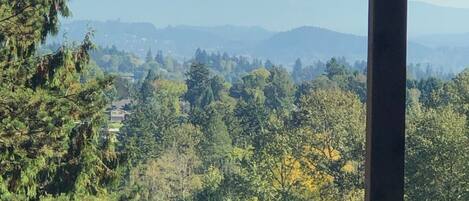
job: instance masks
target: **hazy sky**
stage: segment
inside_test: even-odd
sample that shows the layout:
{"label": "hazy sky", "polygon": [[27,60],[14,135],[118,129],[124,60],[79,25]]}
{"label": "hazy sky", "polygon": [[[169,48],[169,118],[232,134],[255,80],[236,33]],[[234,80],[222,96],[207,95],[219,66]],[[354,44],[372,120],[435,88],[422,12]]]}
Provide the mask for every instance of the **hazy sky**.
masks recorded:
{"label": "hazy sky", "polygon": [[463,8],[469,8],[469,0],[418,0],[424,2],[431,3],[444,6],[456,7]]}
{"label": "hazy sky", "polygon": [[[276,31],[283,31],[302,26],[318,26],[342,32],[363,35],[367,34],[367,20],[368,0],[70,0],[74,19],[98,20],[102,21],[120,19],[127,22],[149,22],[154,24],[158,27],[164,27],[170,25],[197,25],[204,26],[227,25],[258,26]],[[418,0],[420,1],[450,7],[469,8],[469,0]],[[421,21],[410,19],[412,31],[416,33],[420,30],[426,30],[419,25],[428,17],[435,17],[434,13],[427,17],[428,12],[421,12],[417,15]],[[462,22],[458,20],[454,18],[442,19],[437,24],[438,18],[434,20],[436,26],[448,25],[452,26]],[[433,28],[433,32],[440,29],[445,30],[441,28]],[[413,10],[411,17],[417,13]],[[467,32],[469,30],[461,30]]]}
{"label": "hazy sky", "polygon": [[[360,12],[362,9],[366,11],[367,3],[363,0],[71,0],[71,6],[75,19],[112,20],[121,19],[122,21],[145,22],[150,22],[160,27],[171,25],[227,25],[261,26],[273,30],[285,30],[306,25],[313,25],[341,29],[338,27],[346,27],[345,22],[349,20],[350,16],[341,15],[336,13],[349,13],[353,11],[357,13],[352,18],[366,22],[366,12]],[[365,22],[362,27],[350,27],[350,32],[361,30],[367,26]],[[331,26],[336,24],[337,27]]]}

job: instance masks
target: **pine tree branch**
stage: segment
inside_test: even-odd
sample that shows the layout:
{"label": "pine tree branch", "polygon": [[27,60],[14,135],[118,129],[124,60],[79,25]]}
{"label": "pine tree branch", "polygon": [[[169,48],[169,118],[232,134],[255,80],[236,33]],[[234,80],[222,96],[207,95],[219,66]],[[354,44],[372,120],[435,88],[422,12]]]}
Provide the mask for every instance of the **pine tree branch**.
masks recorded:
{"label": "pine tree branch", "polygon": [[3,22],[8,21],[22,14],[23,13],[29,8],[34,7],[32,6],[34,5],[30,4],[28,5],[23,8],[18,11],[20,12],[17,12],[14,14],[8,17],[1,19],[0,18],[0,23]]}

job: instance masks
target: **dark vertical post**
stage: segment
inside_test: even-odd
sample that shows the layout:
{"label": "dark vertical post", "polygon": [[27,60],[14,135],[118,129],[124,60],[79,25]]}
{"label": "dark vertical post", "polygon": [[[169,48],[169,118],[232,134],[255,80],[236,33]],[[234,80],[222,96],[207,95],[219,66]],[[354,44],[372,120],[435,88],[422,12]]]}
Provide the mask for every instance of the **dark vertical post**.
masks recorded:
{"label": "dark vertical post", "polygon": [[406,63],[407,29],[407,0],[369,0],[369,32],[368,73],[367,127],[366,186],[366,201],[398,201],[403,200],[404,188],[404,163],[405,141],[405,111]]}

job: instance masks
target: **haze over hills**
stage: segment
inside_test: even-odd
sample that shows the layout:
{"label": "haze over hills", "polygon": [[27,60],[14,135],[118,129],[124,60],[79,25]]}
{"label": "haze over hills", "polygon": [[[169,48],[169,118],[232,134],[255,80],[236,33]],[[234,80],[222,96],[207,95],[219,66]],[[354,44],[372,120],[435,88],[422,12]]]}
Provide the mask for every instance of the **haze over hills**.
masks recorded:
{"label": "haze over hills", "polygon": [[299,56],[310,60],[325,59],[335,56],[343,56],[363,59],[366,52],[366,37],[341,33],[317,27],[302,27],[283,32],[273,32],[259,27],[225,26],[204,27],[200,26],[170,26],[159,29],[149,23],[128,23],[116,21],[99,22],[95,21],[76,21],[69,24],[65,24],[57,39],[61,39],[61,35],[70,40],[80,40],[85,33],[90,27],[95,30],[95,41],[102,46],[112,46],[144,56],[149,49],[162,50],[180,58],[191,57],[198,47],[210,51],[216,51],[247,55],[272,59],[278,62],[289,62]]}
{"label": "haze over hills", "polygon": [[[186,0],[137,0],[133,1],[123,0],[81,0],[71,2],[75,20],[97,20],[102,21],[120,19],[127,22],[149,22],[159,27],[165,27],[169,25],[218,26],[227,24],[238,26],[258,26],[277,31],[286,31],[303,26],[317,26],[345,33],[351,33],[357,35],[367,35],[368,2],[363,0],[242,0],[231,1],[209,0],[200,1]],[[469,26],[463,26],[462,21],[469,18],[469,8],[453,8],[435,5],[422,2],[409,1],[409,36],[444,33],[458,33],[469,32]],[[102,8],[106,8],[106,12],[102,12]]]}
{"label": "haze over hills", "polygon": [[[318,26],[343,32],[358,34],[365,34],[367,26],[367,1],[359,0],[248,0],[205,0],[201,1],[187,0],[137,0],[133,1],[123,0],[81,0],[79,1],[72,1],[72,11],[74,11],[74,19],[79,20],[98,20],[103,21],[117,19],[121,19],[128,22],[149,22],[159,27],[165,27],[169,25],[219,26],[223,25],[248,26],[259,26],[276,31],[285,31],[302,26]],[[102,8],[106,8],[106,12],[102,12]]]}
{"label": "haze over hills", "polygon": [[[109,4],[109,12],[97,12],[94,8],[101,8],[100,4],[107,4],[109,0],[98,1],[94,7],[86,7],[89,0],[72,2],[72,9],[77,14],[63,26],[60,34],[57,38],[61,39],[63,34],[70,40],[80,40],[89,27],[96,30],[95,42],[102,46],[115,46],[143,57],[149,49],[162,50],[180,59],[190,59],[198,47],[213,52],[225,52],[236,55],[242,55],[267,59],[284,64],[290,64],[299,56],[306,62],[327,59],[334,56],[343,56],[350,60],[362,60],[366,58],[367,2],[356,0],[340,0],[318,1],[301,0],[293,1],[269,1],[265,0],[251,1],[246,0],[221,2],[213,0],[199,2],[179,0],[169,2],[157,0],[140,0],[129,9],[125,9],[128,2],[123,0],[116,0]],[[434,66],[457,71],[463,68],[469,61],[467,50],[469,46],[469,26],[461,26],[461,19],[469,19],[469,9],[444,7],[421,2],[409,1],[409,62],[420,63],[430,63]],[[168,13],[169,10],[179,10],[175,13]],[[118,18],[124,20],[105,20]],[[267,5],[270,10],[263,10]]]}
{"label": "haze over hills", "polygon": [[367,50],[366,44],[367,44],[365,37],[341,33],[317,27],[305,26],[288,31],[275,34],[274,36],[266,40],[260,42],[252,51],[253,54],[262,56],[267,58],[271,58],[278,62],[293,61],[297,57],[303,58],[303,60],[325,60],[334,56],[343,56],[351,60],[364,60]]}
{"label": "haze over hills", "polygon": [[[73,8],[79,15],[65,23],[59,36],[53,40],[61,39],[64,34],[68,40],[79,40],[90,26],[96,31],[95,41],[102,46],[115,46],[143,57],[149,49],[162,50],[180,59],[190,59],[198,47],[213,52],[223,52],[267,59],[284,64],[291,64],[298,56],[306,62],[326,59],[336,56],[343,56],[350,60],[366,60],[367,1],[353,0],[310,1],[306,0],[288,1],[269,1],[263,0],[246,2],[242,0],[236,3],[226,2],[230,5],[221,5],[219,1],[211,0],[196,2],[178,0],[174,2],[139,0],[140,4],[126,10],[122,10],[128,1],[117,0],[111,5],[106,16],[97,15],[93,9],[82,10],[87,1],[73,3]],[[420,63],[430,63],[434,66],[457,71],[463,68],[469,61],[467,50],[469,49],[469,26],[461,26],[460,19],[469,19],[469,9],[444,7],[421,2],[409,1],[409,62]],[[114,11],[117,16],[125,20],[101,20],[108,18],[112,18]],[[177,13],[168,13],[174,6],[179,8]],[[268,3],[269,11],[261,10]],[[177,24],[172,26],[161,26],[166,23]],[[109,0],[104,0],[96,3],[101,5]],[[139,16],[143,18],[132,18],[128,16]],[[86,16],[91,20],[81,20]],[[166,28],[157,28],[155,24]],[[164,19],[159,15],[165,15]],[[148,21],[152,23],[141,23]],[[187,9],[184,5],[192,9]]]}
{"label": "haze over hills", "polygon": [[299,57],[308,62],[320,60],[325,60],[335,57],[343,56],[351,60],[362,60],[366,58],[366,37],[341,33],[319,27],[307,26],[297,28],[283,32],[273,32],[259,27],[225,26],[204,27],[200,26],[170,26],[159,29],[149,23],[128,23],[116,21],[99,22],[95,21],[77,21],[64,25],[60,35],[65,35],[68,40],[80,40],[90,26],[95,30],[95,42],[101,46],[115,46],[120,49],[132,52],[142,57],[146,55],[148,50],[162,50],[180,59],[191,58],[198,47],[211,52],[225,52],[236,55],[242,55],[272,60],[278,63],[287,64],[292,62]]}
{"label": "haze over hills", "polygon": [[[342,33],[322,28],[311,26],[304,26],[287,31],[279,32],[270,31],[259,27],[231,26],[227,25],[207,27],[201,26],[169,26],[165,28],[156,28],[152,23],[131,23],[116,21],[73,21],[62,26],[62,31],[53,41],[62,40],[64,35],[67,40],[81,40],[85,32],[91,27],[96,31],[94,41],[101,46],[115,46],[119,49],[131,52],[143,57],[149,49],[155,50],[162,50],[182,60],[191,58],[198,47],[211,52],[225,52],[236,55],[242,55],[272,60],[277,63],[289,65],[298,57],[302,58],[305,62],[310,62],[342,56],[352,61],[366,59],[367,40],[365,36]],[[459,34],[460,37],[454,37],[450,40],[442,35],[436,35],[416,37],[411,38],[409,45],[409,62],[416,63],[429,63],[435,66],[443,68],[449,71],[458,71],[463,68],[465,64],[469,63],[468,51],[469,47],[469,34]],[[455,44],[461,44],[457,47],[451,46]]]}
{"label": "haze over hills", "polygon": [[437,48],[450,48],[461,47],[465,47],[469,46],[469,32],[464,32],[466,33],[462,33],[440,34],[431,34],[415,37],[410,38],[410,40],[417,42],[421,44],[425,44],[427,46]]}
{"label": "haze over hills", "polygon": [[84,33],[88,31],[90,26],[95,32],[95,40],[99,45],[106,46],[110,46],[114,45],[120,49],[129,51],[141,56],[145,55],[149,49],[158,50],[162,50],[170,53],[177,57],[183,58],[192,56],[194,52],[198,48],[202,48],[213,51],[226,51],[236,53],[240,53],[248,46],[254,45],[259,41],[264,40],[276,33],[257,27],[243,27],[227,26],[207,27],[185,26],[169,26],[165,28],[158,29],[150,23],[128,23],[116,21],[99,22],[97,21],[76,21],[62,26],[62,30],[57,39],[61,39],[61,35],[65,35],[67,39],[74,40],[80,40]]}

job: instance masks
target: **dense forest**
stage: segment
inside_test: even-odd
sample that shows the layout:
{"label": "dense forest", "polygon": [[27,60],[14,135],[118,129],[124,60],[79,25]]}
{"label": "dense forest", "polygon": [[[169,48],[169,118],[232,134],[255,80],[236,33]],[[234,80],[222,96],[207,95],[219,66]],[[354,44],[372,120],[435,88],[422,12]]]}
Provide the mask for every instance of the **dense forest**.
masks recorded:
{"label": "dense forest", "polygon": [[[23,200],[104,200],[179,201],[188,200],[211,201],[252,201],[363,200],[364,193],[366,62],[358,61],[351,64],[343,58],[332,58],[327,61],[304,65],[300,58],[288,69],[269,61],[196,49],[194,58],[182,62],[160,51],[148,53],[143,59],[112,47],[97,47],[92,43],[93,33],[85,34],[83,42],[48,46],[43,45],[48,36],[57,34],[60,19],[70,15],[66,0],[0,0],[0,200],[10,201]],[[428,69],[425,65],[414,64],[409,66],[409,77],[407,87],[407,117],[405,191],[406,200],[469,200],[469,69],[452,76]],[[112,116],[116,101],[126,104],[120,106],[126,115],[122,121],[113,121]]]}

